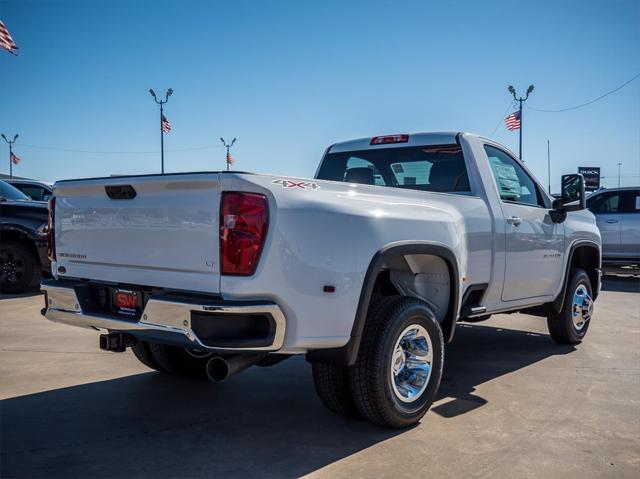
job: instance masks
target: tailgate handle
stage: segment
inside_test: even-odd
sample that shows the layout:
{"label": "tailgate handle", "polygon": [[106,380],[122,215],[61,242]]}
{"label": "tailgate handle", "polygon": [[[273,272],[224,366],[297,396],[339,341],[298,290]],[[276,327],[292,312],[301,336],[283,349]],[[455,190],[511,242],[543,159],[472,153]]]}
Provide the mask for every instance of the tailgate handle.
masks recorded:
{"label": "tailgate handle", "polygon": [[110,199],[116,200],[129,199],[134,199],[137,193],[134,188],[130,185],[108,185],[110,186],[105,186],[105,190]]}

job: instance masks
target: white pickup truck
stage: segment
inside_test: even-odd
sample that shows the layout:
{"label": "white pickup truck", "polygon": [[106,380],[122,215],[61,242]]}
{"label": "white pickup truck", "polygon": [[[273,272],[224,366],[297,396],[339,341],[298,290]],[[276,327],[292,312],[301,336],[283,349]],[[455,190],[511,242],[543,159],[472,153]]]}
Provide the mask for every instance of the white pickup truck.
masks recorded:
{"label": "white pickup truck", "polygon": [[494,313],[521,311],[547,318],[551,338],[560,343],[578,343],[585,337],[599,290],[601,256],[600,237],[593,215],[585,209],[584,180],[579,174],[563,176],[563,198],[555,201],[510,151],[491,140],[467,133],[422,133],[373,137],[334,144],[327,149],[313,180],[237,172],[208,172],[84,179],[57,182],[50,203],[49,249],[54,279],[42,282],[46,305],[42,312],[49,320],[101,330],[100,348],[119,352],[131,347],[137,358],[148,367],[167,373],[221,381],[252,365],[271,365],[294,354],[304,354],[312,364],[315,387],[324,404],[334,412],[361,417],[389,427],[407,427],[419,421],[435,399],[442,373],[446,342],[453,340],[456,322],[484,320]]}

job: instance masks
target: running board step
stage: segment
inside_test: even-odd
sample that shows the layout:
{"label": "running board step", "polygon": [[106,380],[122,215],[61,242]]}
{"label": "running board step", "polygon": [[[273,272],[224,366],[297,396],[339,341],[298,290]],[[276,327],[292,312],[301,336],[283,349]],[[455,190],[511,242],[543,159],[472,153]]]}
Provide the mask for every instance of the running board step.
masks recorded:
{"label": "running board step", "polygon": [[462,319],[477,316],[482,315],[486,313],[486,307],[481,305],[477,305],[473,306],[469,306],[465,307],[460,315]]}

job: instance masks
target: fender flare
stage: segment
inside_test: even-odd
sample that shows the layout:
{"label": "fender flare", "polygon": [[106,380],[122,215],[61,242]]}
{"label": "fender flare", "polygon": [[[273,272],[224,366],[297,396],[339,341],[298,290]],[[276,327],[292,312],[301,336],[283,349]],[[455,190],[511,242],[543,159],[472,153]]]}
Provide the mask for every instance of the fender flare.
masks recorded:
{"label": "fender flare", "polygon": [[[561,291],[552,302],[551,307],[557,314],[562,308],[568,285],[570,272],[570,268],[573,258],[573,256],[577,248],[585,246],[595,249],[598,255],[598,269],[600,269],[602,260],[600,246],[595,242],[588,240],[577,240],[571,244],[567,260],[565,263],[565,268]],[[599,292],[599,284],[592,285],[592,289],[595,291],[594,300]]]}
{"label": "fender flare", "polygon": [[389,244],[378,251],[373,257],[365,274],[350,338],[344,347],[309,351],[306,358],[311,362],[318,362],[350,366],[354,364],[356,360],[376,279],[387,260],[393,257],[414,254],[427,254],[437,256],[444,260],[449,270],[451,292],[449,305],[445,321],[443,323],[443,333],[446,343],[452,339],[458,314],[459,286],[459,270],[456,257],[452,250],[443,244],[423,241],[402,241]]}
{"label": "fender flare", "polygon": [[27,238],[32,241],[35,241],[42,238],[37,237],[33,232],[33,228],[31,223],[36,224],[36,221],[31,221],[24,224],[17,222],[5,223],[0,226],[0,236],[3,232],[10,233],[17,233]]}

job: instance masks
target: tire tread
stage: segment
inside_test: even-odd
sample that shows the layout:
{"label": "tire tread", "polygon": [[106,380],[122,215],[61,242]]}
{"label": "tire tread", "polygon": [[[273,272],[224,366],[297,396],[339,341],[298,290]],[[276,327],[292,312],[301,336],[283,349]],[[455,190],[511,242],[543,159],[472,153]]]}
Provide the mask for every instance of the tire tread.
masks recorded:
{"label": "tire tread", "polygon": [[169,372],[161,367],[155,359],[152,353],[149,342],[145,341],[137,341],[135,345],[131,349],[134,355],[141,363],[150,368],[163,373]]}
{"label": "tire tread", "polygon": [[361,340],[358,356],[355,364],[350,370],[350,387],[357,409],[362,416],[369,421],[379,425],[386,425],[383,415],[372,399],[380,392],[375,382],[370,380],[371,371],[376,371],[381,365],[380,358],[376,358],[374,351],[379,342],[384,340],[381,332],[390,311],[407,299],[397,294],[376,299],[371,305]]}
{"label": "tire tread", "polygon": [[349,417],[359,417],[358,411],[352,399],[348,385],[346,368],[341,366],[331,364],[319,363],[313,363],[312,366],[313,379],[315,388],[318,395],[323,404],[331,411],[337,414]]}

